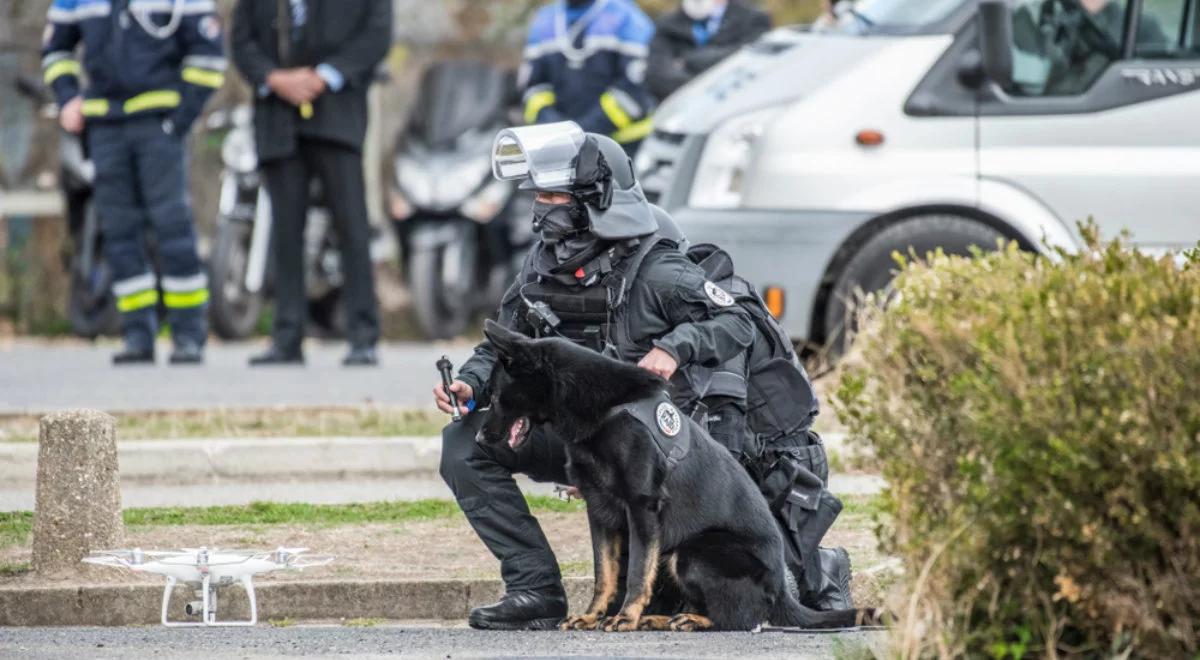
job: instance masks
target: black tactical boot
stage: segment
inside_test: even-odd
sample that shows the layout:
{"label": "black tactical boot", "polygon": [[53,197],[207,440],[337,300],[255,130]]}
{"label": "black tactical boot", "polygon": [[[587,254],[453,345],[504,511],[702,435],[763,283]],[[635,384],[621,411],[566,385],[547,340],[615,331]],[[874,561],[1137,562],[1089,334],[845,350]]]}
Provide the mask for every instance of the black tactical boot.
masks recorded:
{"label": "black tactical boot", "polygon": [[843,547],[831,548],[822,548],[818,549],[822,576],[822,583],[820,591],[815,595],[814,608],[825,611],[851,609],[854,607],[851,592],[851,583],[852,575],[850,558],[847,551]]}
{"label": "black tactical boot", "polygon": [[550,630],[556,628],[560,621],[566,617],[568,608],[565,593],[561,585],[534,590],[511,591],[507,593],[496,603],[471,609],[468,620],[470,627],[478,629],[501,630]]}

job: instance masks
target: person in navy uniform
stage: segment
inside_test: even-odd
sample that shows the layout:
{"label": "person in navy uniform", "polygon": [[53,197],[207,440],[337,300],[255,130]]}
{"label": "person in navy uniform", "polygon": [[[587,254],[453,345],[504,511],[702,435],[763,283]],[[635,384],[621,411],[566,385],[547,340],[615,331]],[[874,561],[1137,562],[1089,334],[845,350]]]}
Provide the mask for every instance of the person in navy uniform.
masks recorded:
{"label": "person in navy uniform", "polygon": [[652,99],[645,87],[649,45],[654,33],[654,24],[632,0],[557,0],[536,12],[531,24],[519,79],[523,94],[525,122],[532,125],[573,120],[586,131],[611,137],[633,156],[641,141],[651,130]]}
{"label": "person in navy uniform", "polygon": [[[78,134],[87,129],[86,143],[95,166],[95,199],[106,257],[114,275],[113,290],[121,319],[124,348],[112,357],[115,364],[154,363],[158,303],[165,307],[174,345],[171,364],[202,363],[206,334],[207,279],[196,250],[196,237],[188,201],[185,136],[212,92],[223,84],[226,61],[223,55],[222,29],[212,0],[55,0],[49,9],[42,53],[43,77],[61,106],[60,123],[65,130]],[[152,234],[163,277],[157,279],[147,256],[147,237]],[[83,46],[82,62],[75,52]],[[80,80],[86,72],[87,86]]]}

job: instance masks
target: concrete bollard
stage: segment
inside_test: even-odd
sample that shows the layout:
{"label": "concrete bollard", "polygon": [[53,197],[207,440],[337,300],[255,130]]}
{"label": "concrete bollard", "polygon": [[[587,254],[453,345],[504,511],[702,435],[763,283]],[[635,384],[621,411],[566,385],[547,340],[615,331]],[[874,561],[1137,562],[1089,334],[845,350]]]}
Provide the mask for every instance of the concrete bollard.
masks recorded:
{"label": "concrete bollard", "polygon": [[69,410],[41,418],[40,427],[34,524],[32,534],[32,569],[42,575],[80,572],[81,559],[91,551],[119,547],[124,537],[121,507],[115,421],[112,416],[95,410]]}

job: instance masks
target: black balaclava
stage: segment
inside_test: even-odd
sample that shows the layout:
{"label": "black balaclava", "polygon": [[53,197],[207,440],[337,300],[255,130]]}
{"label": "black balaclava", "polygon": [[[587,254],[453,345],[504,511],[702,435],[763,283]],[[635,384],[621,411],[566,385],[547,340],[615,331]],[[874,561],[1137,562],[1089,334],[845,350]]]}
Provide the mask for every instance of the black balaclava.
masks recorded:
{"label": "black balaclava", "polygon": [[534,229],[538,232],[547,251],[552,254],[556,265],[553,270],[557,272],[573,271],[584,264],[603,250],[603,241],[589,230],[589,219],[586,207],[583,202],[573,196],[568,204],[549,204],[535,201],[533,207]]}

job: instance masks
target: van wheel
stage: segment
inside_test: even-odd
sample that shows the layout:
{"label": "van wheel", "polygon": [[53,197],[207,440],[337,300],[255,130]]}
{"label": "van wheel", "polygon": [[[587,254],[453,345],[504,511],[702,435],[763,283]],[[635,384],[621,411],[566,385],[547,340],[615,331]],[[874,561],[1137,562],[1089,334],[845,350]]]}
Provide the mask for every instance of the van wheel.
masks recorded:
{"label": "van wheel", "polygon": [[972,245],[988,250],[996,250],[997,242],[1005,238],[1001,233],[975,220],[960,216],[939,214],[913,217],[887,227],[869,238],[857,251],[846,265],[830,293],[824,315],[824,333],[826,350],[831,360],[843,354],[849,345],[847,328],[854,329],[853,306],[859,291],[869,293],[881,291],[893,280],[898,268],[892,257],[893,252],[908,253],[910,249],[923,256],[939,247],[947,254],[967,256]]}

